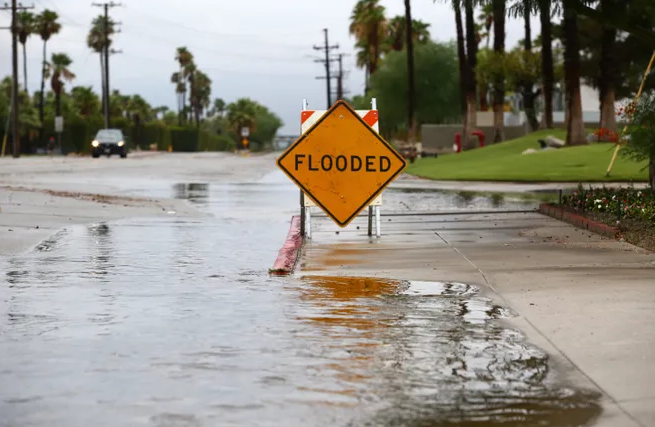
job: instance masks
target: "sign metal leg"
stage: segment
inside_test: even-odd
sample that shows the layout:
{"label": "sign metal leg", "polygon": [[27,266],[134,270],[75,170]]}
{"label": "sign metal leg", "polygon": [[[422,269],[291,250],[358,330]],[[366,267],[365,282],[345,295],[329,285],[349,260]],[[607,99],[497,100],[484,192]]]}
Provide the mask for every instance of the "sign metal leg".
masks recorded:
{"label": "sign metal leg", "polygon": [[373,235],[372,231],[373,221],[373,208],[374,207],[370,206],[368,208],[368,236],[372,236]]}
{"label": "sign metal leg", "polygon": [[306,219],[306,234],[308,239],[311,239],[312,235],[311,220],[311,211],[310,207],[305,207]]}
{"label": "sign metal leg", "polygon": [[375,206],[375,224],[376,222],[375,228],[376,232],[376,236],[378,239],[381,235],[381,222],[380,211],[381,207],[379,206]]}

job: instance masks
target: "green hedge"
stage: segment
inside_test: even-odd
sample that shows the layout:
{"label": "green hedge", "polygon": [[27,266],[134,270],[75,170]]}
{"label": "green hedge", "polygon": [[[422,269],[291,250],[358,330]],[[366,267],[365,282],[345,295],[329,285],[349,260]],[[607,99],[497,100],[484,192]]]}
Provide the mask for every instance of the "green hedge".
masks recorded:
{"label": "green hedge", "polygon": [[[209,151],[230,151],[236,147],[236,143],[228,136],[215,134],[192,127],[170,127],[160,123],[148,123],[136,127],[132,121],[125,118],[113,118],[110,124],[112,128],[117,128],[123,131],[128,149],[134,149],[138,146],[143,150],[150,150],[150,144],[156,144],[158,150],[165,151],[172,145],[173,151],[180,152]],[[104,121],[102,117],[83,118],[77,117],[64,119],[64,131],[61,136],[62,150],[65,155],[72,152],[88,154],[91,148],[91,142],[99,129],[104,128]],[[34,152],[38,148],[47,148],[38,138],[38,134],[34,134],[31,138],[27,137],[21,138],[23,150],[28,147],[30,152]],[[57,140],[57,135],[54,131],[54,119],[46,117],[44,129],[46,144],[51,135]],[[4,124],[0,124],[0,134],[4,133]]]}

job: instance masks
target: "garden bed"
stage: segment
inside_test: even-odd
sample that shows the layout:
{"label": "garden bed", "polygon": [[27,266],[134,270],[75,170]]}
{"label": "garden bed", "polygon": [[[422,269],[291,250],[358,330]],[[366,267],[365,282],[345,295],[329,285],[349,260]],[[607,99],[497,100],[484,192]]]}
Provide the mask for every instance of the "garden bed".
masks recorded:
{"label": "garden bed", "polygon": [[[620,188],[616,189],[604,188],[594,188],[584,189],[580,187],[573,194],[562,198],[561,210],[567,212],[568,218],[560,218],[568,222],[577,221],[575,217],[587,219],[586,224],[593,224],[584,228],[610,236],[612,231],[596,231],[604,228],[598,224],[607,226],[605,230],[617,230],[616,236],[630,243],[655,252],[655,193],[649,190],[640,190],[632,188]],[[558,207],[550,205],[554,208]]]}

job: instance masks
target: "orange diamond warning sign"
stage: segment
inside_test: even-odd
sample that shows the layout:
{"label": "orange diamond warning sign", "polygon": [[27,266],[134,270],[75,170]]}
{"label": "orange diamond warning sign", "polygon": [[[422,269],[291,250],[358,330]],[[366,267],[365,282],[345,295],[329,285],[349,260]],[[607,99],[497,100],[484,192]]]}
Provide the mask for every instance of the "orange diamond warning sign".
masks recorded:
{"label": "orange diamond warning sign", "polygon": [[404,169],[407,164],[406,160],[386,141],[374,130],[344,101],[338,101],[309,129],[284,152],[277,160],[278,167],[292,180],[330,217],[341,227],[345,227],[383,191]]}

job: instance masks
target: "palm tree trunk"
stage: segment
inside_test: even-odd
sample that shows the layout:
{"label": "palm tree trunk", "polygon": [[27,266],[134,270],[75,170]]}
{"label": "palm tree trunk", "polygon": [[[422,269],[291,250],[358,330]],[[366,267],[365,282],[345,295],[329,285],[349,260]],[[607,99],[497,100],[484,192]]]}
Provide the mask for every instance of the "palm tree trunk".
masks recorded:
{"label": "palm tree trunk", "polygon": [[41,84],[41,88],[39,100],[39,118],[41,125],[40,132],[40,137],[41,143],[45,145],[45,140],[44,117],[44,101],[45,83],[46,61],[46,45],[48,41],[44,40],[43,47],[42,75]]}
{"label": "palm tree trunk", "polygon": [[[615,52],[616,29],[608,26],[603,26],[601,38],[601,56],[599,66],[600,70],[599,75],[600,126],[600,128],[615,132],[618,130],[614,108],[615,106],[615,83],[617,79]],[[606,12],[611,8],[611,1],[604,0],[600,2],[602,10]]]}
{"label": "palm tree trunk", "polygon": [[27,69],[26,48],[26,43],[22,43],[23,51],[23,65],[24,71],[23,69],[24,75],[24,87],[29,97],[28,83],[27,78]]}
{"label": "palm tree trunk", "polygon": [[577,14],[570,4],[571,0],[564,0],[564,9],[563,28],[565,49],[564,60],[565,75],[567,98],[567,127],[566,145],[584,145],[588,143],[585,132],[582,111],[580,84],[580,47],[577,18]]}
{"label": "palm tree trunk", "polygon": [[542,58],[542,75],[543,85],[544,107],[544,124],[546,128],[553,129],[553,97],[554,75],[554,71],[552,49],[552,27],[550,17],[550,4],[551,0],[540,0],[540,18],[541,24],[542,46],[541,52]]}
{"label": "palm tree trunk", "polygon": [[[533,90],[534,85],[532,81],[526,81],[522,90],[522,94],[525,112],[530,128],[532,132],[536,131],[539,127],[539,123],[536,117],[536,113],[534,105],[535,103],[535,98]],[[525,33],[524,48],[526,52],[531,52],[532,48],[531,29],[530,16],[531,18],[530,0],[524,0],[524,25]]]}
{"label": "palm tree trunk", "polygon": [[[498,75],[494,82],[494,96],[493,100],[494,122],[494,142],[496,143],[504,141],[504,109],[505,83],[503,76]],[[493,0],[494,30],[494,52],[497,54],[504,54],[505,48],[505,0]]]}
{"label": "palm tree trunk", "polygon": [[411,12],[411,7],[410,0],[404,0],[405,6],[406,45],[407,49],[407,60],[408,82],[407,112],[408,116],[408,136],[407,141],[412,149],[415,141],[415,137],[416,125],[414,117],[415,90],[414,73],[414,57]]}
{"label": "palm tree trunk", "polygon": [[465,48],[465,41],[463,25],[461,13],[461,4],[458,0],[454,0],[454,7],[456,24],[457,44],[459,70],[460,92],[462,121],[462,141],[464,141],[463,136],[470,133],[467,110],[467,101],[468,69],[468,65]]}
{"label": "palm tree trunk", "polygon": [[468,71],[467,94],[466,98],[467,106],[467,122],[469,129],[464,133],[462,143],[464,148],[468,149],[476,147],[471,143],[470,132],[477,127],[477,86],[475,74],[475,70],[477,63],[477,44],[475,31],[474,10],[472,0],[465,0],[465,6],[466,40],[467,49]]}

